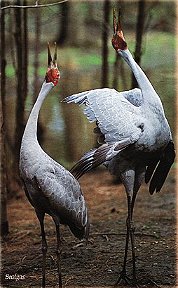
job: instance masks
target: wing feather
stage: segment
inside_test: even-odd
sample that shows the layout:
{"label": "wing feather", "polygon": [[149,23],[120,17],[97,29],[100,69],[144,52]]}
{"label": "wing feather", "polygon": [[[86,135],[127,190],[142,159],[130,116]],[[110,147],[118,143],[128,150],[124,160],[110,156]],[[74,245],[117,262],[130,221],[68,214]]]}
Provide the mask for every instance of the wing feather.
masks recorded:
{"label": "wing feather", "polygon": [[147,166],[147,167],[145,175],[145,182],[147,185],[150,180],[152,176],[155,169],[159,162],[159,158],[154,160]]}
{"label": "wing feather", "polygon": [[134,88],[134,89],[122,92],[123,96],[132,104],[137,107],[141,106],[141,105],[143,101],[143,96],[141,90],[142,89],[137,88]]}
{"label": "wing feather", "polygon": [[91,149],[89,152],[85,153],[83,157],[72,167],[70,171],[74,176],[77,180],[78,179],[87,172],[95,168],[100,165],[106,161],[106,155],[109,149],[109,147],[104,146],[105,144],[103,145],[97,149],[98,148]]}
{"label": "wing feather", "polygon": [[[141,99],[141,93],[139,89],[135,89],[128,91],[122,92],[118,92],[114,89],[105,88],[101,89],[98,89],[87,91],[81,93],[66,97],[63,101],[69,103],[85,104],[84,113],[90,122],[97,121],[98,126],[101,132],[104,136],[107,143],[111,143],[121,141],[130,138],[130,142],[134,143],[139,139],[141,132],[139,127],[142,122],[141,119],[140,109],[131,103],[128,99],[133,98],[128,95],[132,95],[135,102],[132,100],[133,103],[138,103]],[[134,99],[133,95],[137,95]]]}
{"label": "wing feather", "polygon": [[129,144],[126,140],[124,144],[123,142],[121,143],[117,142],[113,144],[104,144],[98,148],[91,149],[89,152],[85,153],[83,157],[72,167],[70,171],[74,176],[77,179],[79,179],[82,175],[91,170],[95,168],[109,160],[115,156],[122,150],[128,147]]}
{"label": "wing feather", "polygon": [[68,225],[73,234],[80,239],[80,238],[88,236],[88,229],[89,225],[87,208],[84,197],[81,190],[78,182],[69,171],[65,170],[59,170],[56,166],[54,170],[46,169],[43,174],[42,170],[38,169],[34,178],[36,185],[41,193],[40,194],[44,205],[47,206],[48,204],[48,209],[55,212],[59,217],[62,223]]}
{"label": "wing feather", "polygon": [[160,191],[166,179],[170,169],[173,163],[175,158],[175,154],[174,143],[171,141],[170,141],[163,152],[160,158],[160,160],[155,170],[151,180],[150,183],[149,190],[150,194],[153,194],[155,191],[158,192]]}

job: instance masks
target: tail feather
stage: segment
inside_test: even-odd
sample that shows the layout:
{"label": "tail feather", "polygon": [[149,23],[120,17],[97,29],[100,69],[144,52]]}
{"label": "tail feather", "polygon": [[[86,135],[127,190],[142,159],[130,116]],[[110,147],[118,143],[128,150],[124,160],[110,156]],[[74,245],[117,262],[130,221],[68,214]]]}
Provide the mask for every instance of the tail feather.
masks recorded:
{"label": "tail feather", "polygon": [[69,227],[74,236],[81,240],[81,239],[85,239],[84,238],[88,241],[90,226],[89,219],[87,219],[87,223],[86,223],[85,227],[84,227],[80,229],[75,225],[73,224],[75,223],[69,224],[68,225]]}
{"label": "tail feather", "polygon": [[77,180],[78,179],[87,172],[91,170],[93,168],[92,165],[94,159],[94,155],[97,149],[95,148],[86,153],[84,155],[71,169],[70,171],[74,176]]}
{"label": "tail feather", "polygon": [[145,183],[147,184],[150,180],[157,165],[159,161],[159,159],[156,159],[156,160],[149,164],[149,165],[146,170],[145,177]]}
{"label": "tail feather", "polygon": [[153,195],[154,191],[159,192],[161,189],[165,181],[171,167],[174,161],[175,157],[174,143],[171,141],[170,141],[163,152],[163,153],[160,158],[159,164],[157,166],[155,170],[150,177],[150,179],[152,175],[152,178],[150,182],[149,191],[151,195],[152,193]]}
{"label": "tail feather", "polygon": [[84,154],[84,156],[72,167],[70,171],[74,176],[77,179],[79,179],[82,175],[91,170],[97,167],[105,162],[107,154],[111,147],[111,145],[105,144],[104,144],[98,148],[95,148]]}

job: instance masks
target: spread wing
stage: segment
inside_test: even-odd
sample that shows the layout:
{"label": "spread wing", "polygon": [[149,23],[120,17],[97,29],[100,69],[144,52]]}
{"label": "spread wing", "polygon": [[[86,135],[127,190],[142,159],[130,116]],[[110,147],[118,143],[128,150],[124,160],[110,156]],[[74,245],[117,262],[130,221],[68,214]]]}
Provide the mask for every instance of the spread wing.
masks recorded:
{"label": "spread wing", "polygon": [[153,161],[147,168],[145,176],[145,181],[147,184],[150,180],[149,191],[152,195],[155,191],[158,192],[160,191],[165,181],[169,171],[173,163],[175,158],[175,154],[174,143],[171,141],[170,141],[164,150],[160,158],[156,160]]}
{"label": "spread wing", "polygon": [[122,95],[132,104],[137,107],[141,106],[143,101],[143,99],[141,89],[137,88],[132,89],[127,91],[122,92]]}
{"label": "spread wing", "polygon": [[62,101],[69,103],[85,104],[84,113],[90,122],[96,121],[98,127],[96,128],[94,132],[99,134],[103,141],[100,141],[103,145],[97,149],[93,149],[86,153],[76,164],[71,170],[71,173],[77,178],[81,177],[85,173],[93,168],[98,166],[101,164],[106,162],[119,153],[119,152],[137,141],[141,135],[142,131],[142,125],[139,114],[140,112],[138,103],[141,103],[142,97],[140,89],[135,89],[128,91],[118,93],[115,89],[104,88],[102,89],[96,89],[69,96]]}
{"label": "spread wing", "polygon": [[[119,93],[114,89],[104,88],[102,89],[98,89],[87,91],[77,94],[66,97],[63,101],[69,103],[76,103],[80,105],[83,104],[85,105],[84,113],[87,117],[90,122],[97,121],[98,126],[101,132],[105,138],[105,142],[110,143],[122,141],[130,141],[130,145],[139,139],[141,131],[140,126],[141,124],[139,107],[137,107],[127,100],[126,96],[130,99],[132,98],[127,95],[133,94],[128,91]],[[133,93],[138,95],[135,99],[141,98],[141,94],[139,93],[140,89],[132,89],[138,93]],[[139,100],[135,101],[135,103]]]}

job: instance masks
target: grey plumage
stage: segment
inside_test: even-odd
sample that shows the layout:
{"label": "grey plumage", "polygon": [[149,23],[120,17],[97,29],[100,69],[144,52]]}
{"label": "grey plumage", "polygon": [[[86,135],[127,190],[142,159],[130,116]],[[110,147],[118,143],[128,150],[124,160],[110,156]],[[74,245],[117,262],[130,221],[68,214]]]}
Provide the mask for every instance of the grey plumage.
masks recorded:
{"label": "grey plumage", "polygon": [[66,97],[63,102],[85,105],[84,113],[90,122],[96,121],[97,126],[94,130],[98,133],[102,140],[102,144],[99,148],[95,148],[86,153],[75,165],[70,171],[78,178],[87,172],[101,164],[105,164],[110,172],[120,178],[125,188],[127,197],[128,205],[127,230],[123,268],[117,283],[124,279],[129,285],[130,283],[126,274],[126,265],[129,239],[131,240],[133,267],[133,280],[135,285],[137,281],[136,276],[134,238],[134,229],[132,220],[134,205],[137,193],[144,179],[147,184],[150,180],[149,190],[151,194],[160,191],[163,185],[175,157],[174,146],[170,129],[168,122],[165,116],[163,106],[159,97],[145,74],[133,58],[127,47],[119,21],[117,25],[114,15],[114,29],[115,33],[112,39],[113,46],[130,67],[138,83],[139,88],[123,92],[118,92],[114,89],[105,88],[92,90],[83,92]]}
{"label": "grey plumage", "polygon": [[43,259],[43,273],[42,286],[45,287],[45,266],[47,246],[44,229],[44,219],[45,213],[50,214],[56,224],[57,240],[58,270],[59,276],[59,287],[62,287],[61,273],[60,268],[60,233],[59,228],[60,224],[68,225],[73,234],[79,239],[88,238],[89,228],[89,222],[87,208],[79,183],[71,173],[45,153],[38,143],[37,136],[37,124],[39,112],[42,104],[45,98],[52,88],[56,85],[59,78],[59,72],[55,63],[56,59],[56,50],[55,53],[55,58],[53,62],[48,50],[49,65],[45,80],[42,86],[38,97],[35,103],[28,119],[22,140],[20,152],[20,160],[19,164],[20,174],[23,181],[26,194],[28,199],[34,208],[41,225]]}
{"label": "grey plumage", "polygon": [[[83,92],[66,97],[63,101],[69,103],[73,102],[80,105],[85,104],[84,113],[90,122],[96,121],[100,131],[104,136],[105,143],[97,149],[96,148],[89,152],[89,154],[86,153],[76,165],[71,170],[74,175],[78,178],[79,175],[82,176],[84,172],[88,171],[94,167],[96,167],[96,159],[100,158],[99,164],[103,163],[108,165],[110,171],[114,174],[121,174],[120,168],[116,169],[114,167],[115,162],[118,162],[122,151],[124,161],[124,154],[131,153],[135,157],[143,163],[145,158],[145,163],[142,165],[148,168],[152,163],[156,161],[155,169],[163,154],[164,149],[169,154],[170,158],[169,163],[174,159],[174,150],[170,128],[164,113],[162,103],[157,99],[157,106],[155,106],[147,103],[143,97],[142,90],[137,88],[123,92],[117,92],[115,89],[103,88]],[[115,157],[117,158],[109,162],[107,162]]]}
{"label": "grey plumage", "polygon": [[54,215],[59,218],[59,223],[68,225],[71,228],[73,233],[76,237],[81,238],[86,236],[87,216],[87,211],[85,201],[80,186],[78,182],[71,173],[58,163],[55,161],[44,152],[35,139],[29,139],[27,134],[22,140],[20,155],[20,173],[25,185],[31,203],[37,211],[47,213],[52,216]]}

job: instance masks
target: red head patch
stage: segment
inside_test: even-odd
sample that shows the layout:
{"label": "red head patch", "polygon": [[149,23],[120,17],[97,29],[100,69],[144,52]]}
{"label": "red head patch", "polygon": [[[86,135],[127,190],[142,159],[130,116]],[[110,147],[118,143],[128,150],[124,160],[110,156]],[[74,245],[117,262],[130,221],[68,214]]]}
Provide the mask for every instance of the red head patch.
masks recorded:
{"label": "red head patch", "polygon": [[55,86],[57,85],[58,81],[60,78],[60,73],[57,67],[48,67],[48,68],[45,79],[47,83],[52,82],[54,85]]}
{"label": "red head patch", "polygon": [[121,50],[126,50],[127,48],[127,44],[124,37],[123,32],[121,28],[120,20],[120,16],[119,14],[118,24],[116,21],[115,10],[113,10],[113,24],[114,34],[112,40],[112,44],[114,48],[116,51],[120,49]]}
{"label": "red head patch", "polygon": [[54,85],[55,86],[57,85],[58,81],[60,78],[60,73],[57,67],[57,47],[55,42],[55,50],[53,59],[52,60],[49,44],[48,42],[48,69],[46,73],[45,79],[47,83],[52,82]]}

